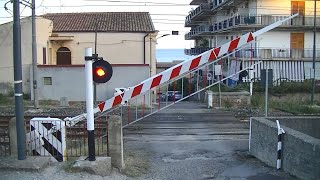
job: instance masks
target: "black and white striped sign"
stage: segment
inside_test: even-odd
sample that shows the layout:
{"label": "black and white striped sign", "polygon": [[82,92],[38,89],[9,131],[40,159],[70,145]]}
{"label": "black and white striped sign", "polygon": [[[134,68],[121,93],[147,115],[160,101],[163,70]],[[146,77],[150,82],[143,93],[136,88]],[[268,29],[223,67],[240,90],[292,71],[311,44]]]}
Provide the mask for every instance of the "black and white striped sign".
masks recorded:
{"label": "black and white striped sign", "polygon": [[27,144],[31,149],[34,155],[50,156],[54,158],[51,160],[62,162],[60,161],[64,161],[64,157],[66,156],[66,151],[65,128],[65,122],[57,118],[34,118],[30,120],[30,132],[26,136],[27,140]]}
{"label": "black and white striped sign", "polygon": [[281,163],[282,147],[282,137],[285,132],[280,126],[280,124],[278,120],[276,120],[277,125],[278,129],[278,137],[277,152],[277,169],[280,169],[281,167]]}

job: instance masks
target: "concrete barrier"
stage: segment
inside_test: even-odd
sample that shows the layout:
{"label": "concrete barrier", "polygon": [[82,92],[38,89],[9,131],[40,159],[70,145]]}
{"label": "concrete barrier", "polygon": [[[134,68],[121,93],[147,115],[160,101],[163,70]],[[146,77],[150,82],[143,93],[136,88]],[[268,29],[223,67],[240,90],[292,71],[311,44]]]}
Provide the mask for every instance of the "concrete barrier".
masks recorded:
{"label": "concrete barrier", "polygon": [[250,118],[250,131],[249,150],[252,155],[269,165],[269,166],[276,167],[277,157],[277,126],[275,120],[279,120],[281,127],[287,132],[283,135],[282,154],[282,169],[292,175],[296,176],[301,179],[310,180],[316,180],[320,179],[320,139],[319,133],[320,117],[283,117],[279,118]]}

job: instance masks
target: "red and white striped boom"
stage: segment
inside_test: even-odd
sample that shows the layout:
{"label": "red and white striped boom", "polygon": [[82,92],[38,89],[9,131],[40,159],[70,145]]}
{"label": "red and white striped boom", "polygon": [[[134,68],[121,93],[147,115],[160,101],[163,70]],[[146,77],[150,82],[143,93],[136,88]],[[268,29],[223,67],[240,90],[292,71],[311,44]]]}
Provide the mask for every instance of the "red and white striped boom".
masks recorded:
{"label": "red and white striped boom", "polygon": [[133,98],[150,90],[171,80],[203,65],[211,61],[215,60],[224,55],[228,54],[237,49],[251,42],[258,36],[275,28],[279,26],[286,21],[293,18],[299,14],[295,14],[285,19],[272,24],[258,31],[254,32],[255,33],[250,32],[227,43],[219,47],[210,50],[203,53],[195,58],[191,60],[185,61],[170,68],[160,73],[149,78],[137,85],[123,92],[123,93],[113,97],[99,104],[97,108],[95,108],[94,112],[104,112]]}

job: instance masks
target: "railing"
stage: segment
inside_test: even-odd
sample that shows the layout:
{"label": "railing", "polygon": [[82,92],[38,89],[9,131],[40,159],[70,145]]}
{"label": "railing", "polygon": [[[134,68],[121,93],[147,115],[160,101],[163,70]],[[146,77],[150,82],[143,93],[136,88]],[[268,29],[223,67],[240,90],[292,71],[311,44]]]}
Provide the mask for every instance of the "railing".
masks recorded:
{"label": "railing", "polygon": [[212,48],[204,47],[200,47],[198,48],[185,49],[184,52],[186,55],[198,55],[209,50],[210,49]]}
{"label": "railing", "polygon": [[186,18],[185,21],[186,24],[189,24],[192,19],[201,15],[206,12],[210,12],[212,7],[213,7],[212,3],[203,3],[199,5],[196,9],[192,10]]}
{"label": "railing", "polygon": [[212,32],[213,28],[213,26],[203,25],[192,29],[190,32],[185,35],[185,39],[187,40],[197,35],[201,35],[203,33],[207,33]]}
{"label": "railing", "polygon": [[[232,28],[239,26],[246,25],[246,26],[251,25],[265,26],[286,18],[288,16],[277,16],[269,15],[251,16],[245,15],[247,16],[234,16],[218,22],[217,22],[212,25],[214,26],[213,31],[217,31],[224,30]],[[285,22],[282,26],[313,26],[313,17],[304,17],[300,16],[295,18],[290,21]],[[318,25],[320,22],[320,18],[316,20]]]}
{"label": "railing", "polygon": [[[241,50],[237,53],[238,57],[243,58],[251,58],[249,57],[257,58],[257,57],[265,59],[278,58],[289,58],[296,59],[305,58],[309,58],[309,59],[313,58],[313,49],[296,49],[276,48],[263,48],[253,49],[252,55],[251,53],[251,49],[246,48]],[[319,58],[320,56],[320,49],[316,49],[316,57]]]}

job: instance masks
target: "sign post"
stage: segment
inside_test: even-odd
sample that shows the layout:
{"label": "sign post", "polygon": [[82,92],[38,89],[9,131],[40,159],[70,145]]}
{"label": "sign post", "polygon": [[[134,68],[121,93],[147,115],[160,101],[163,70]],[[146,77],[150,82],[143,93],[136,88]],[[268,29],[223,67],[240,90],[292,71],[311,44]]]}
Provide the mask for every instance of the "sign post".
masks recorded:
{"label": "sign post", "polygon": [[88,143],[89,161],[94,161],[96,160],[95,155],[95,147],[94,128],[94,121],[93,102],[93,82],[92,63],[93,60],[92,55],[92,48],[86,48],[85,51],[85,70],[86,90],[86,103],[87,119],[87,123]]}

